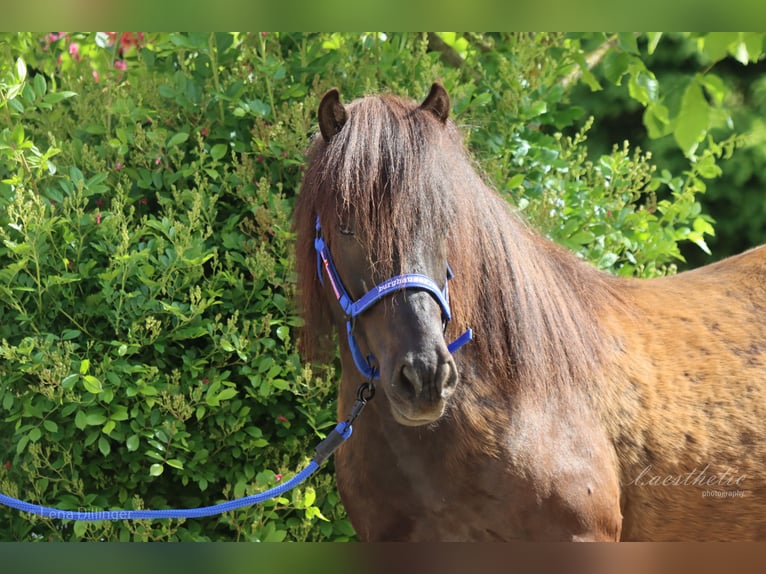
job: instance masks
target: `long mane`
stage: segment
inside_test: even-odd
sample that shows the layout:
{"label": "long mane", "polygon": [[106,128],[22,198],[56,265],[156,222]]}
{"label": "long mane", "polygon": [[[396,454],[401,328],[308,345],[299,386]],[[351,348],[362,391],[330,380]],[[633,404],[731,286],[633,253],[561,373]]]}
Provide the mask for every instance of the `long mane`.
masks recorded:
{"label": "long mane", "polygon": [[457,127],[450,120],[444,125],[413,102],[393,96],[371,96],[347,104],[348,121],[329,143],[318,136],[309,151],[307,169],[294,214],[300,305],[306,322],[301,344],[308,358],[316,358],[332,339],[329,312],[318,281],[313,246],[315,216],[319,214],[331,244],[333,231],[353,209],[356,225],[365,237],[373,238],[381,276],[391,276],[396,254],[406,254],[409,245],[430,245],[446,237],[448,241],[448,259],[456,277],[450,284],[453,318],[450,335],[472,326],[476,334],[475,342],[461,351],[460,364],[479,378],[483,373],[520,385],[546,386],[586,380],[600,357],[603,344],[594,325],[601,304],[616,297],[612,279],[529,229],[506,201],[484,183],[468,155]]}

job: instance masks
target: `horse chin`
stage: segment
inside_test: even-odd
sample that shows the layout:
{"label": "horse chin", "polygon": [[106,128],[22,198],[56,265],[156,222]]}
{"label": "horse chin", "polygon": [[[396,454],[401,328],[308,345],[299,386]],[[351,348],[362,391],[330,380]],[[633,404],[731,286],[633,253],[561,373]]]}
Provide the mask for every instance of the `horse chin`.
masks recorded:
{"label": "horse chin", "polygon": [[436,422],[441,418],[445,411],[446,405],[446,401],[441,401],[432,408],[425,410],[414,408],[411,404],[407,403],[405,409],[397,402],[392,400],[390,403],[390,408],[392,416],[397,423],[403,426],[414,427],[428,425]]}

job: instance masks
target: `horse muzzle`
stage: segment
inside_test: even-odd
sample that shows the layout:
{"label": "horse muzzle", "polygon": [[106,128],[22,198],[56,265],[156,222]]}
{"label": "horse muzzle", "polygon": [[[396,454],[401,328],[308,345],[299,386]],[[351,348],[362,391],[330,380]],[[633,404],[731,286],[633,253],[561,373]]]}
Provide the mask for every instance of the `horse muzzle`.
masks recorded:
{"label": "horse muzzle", "polygon": [[418,426],[434,422],[442,416],[448,402],[456,387],[458,380],[458,374],[455,362],[450,355],[439,357],[435,363],[425,361],[418,355],[408,352],[392,371],[386,391],[391,407],[392,416],[398,423],[408,426]]}

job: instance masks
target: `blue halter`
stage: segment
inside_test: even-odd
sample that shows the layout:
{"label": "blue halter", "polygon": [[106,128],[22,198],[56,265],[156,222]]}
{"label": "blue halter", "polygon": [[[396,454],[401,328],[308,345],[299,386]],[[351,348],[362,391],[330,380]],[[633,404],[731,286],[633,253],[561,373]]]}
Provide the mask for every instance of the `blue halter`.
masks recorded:
{"label": "blue halter", "polygon": [[[448,281],[454,277],[450,268],[447,264],[445,287],[442,291],[430,277],[420,274],[406,274],[398,275],[375,286],[355,302],[344,287],[336,268],[329,249],[322,236],[319,216],[316,220],[316,232],[314,244],[317,255],[317,271],[320,283],[324,285],[323,267],[328,277],[334,294],[347,319],[346,328],[349,346],[356,366],[363,376],[371,380],[379,378],[378,368],[374,364],[378,362],[372,354],[365,358],[358,345],[353,332],[354,319],[385,297],[400,290],[411,289],[424,290],[434,297],[441,309],[444,325],[452,319],[449,303]],[[448,346],[449,353],[454,353],[473,338],[472,330],[468,329]]]}

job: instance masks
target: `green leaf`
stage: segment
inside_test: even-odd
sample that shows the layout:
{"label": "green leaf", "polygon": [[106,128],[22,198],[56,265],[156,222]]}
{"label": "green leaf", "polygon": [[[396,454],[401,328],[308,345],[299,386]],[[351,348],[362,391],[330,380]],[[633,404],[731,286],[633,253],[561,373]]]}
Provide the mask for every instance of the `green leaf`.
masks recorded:
{"label": "green leaf", "polygon": [[756,33],[740,33],[736,43],[732,48],[730,45],[730,52],[738,61],[744,65],[749,63],[758,61],[763,52],[762,38],[762,34]]}
{"label": "green leaf", "polygon": [[62,387],[68,390],[74,387],[75,383],[79,379],[80,375],[77,374],[73,374],[66,377],[62,380]]}
{"label": "green leaf", "polygon": [[86,414],[82,411],[78,411],[75,417],[75,425],[78,429],[83,430],[87,425]]}
{"label": "green leaf", "polygon": [[58,430],[58,424],[53,421],[49,420],[45,420],[44,422],[43,420],[43,426],[48,432],[52,433],[56,433]]}
{"label": "green leaf", "polygon": [[134,434],[129,437],[126,441],[126,446],[129,452],[133,452],[137,450],[140,444],[140,440],[139,436]]}
{"label": "green leaf", "polygon": [[265,117],[271,112],[271,107],[257,97],[242,104],[242,108],[246,111],[251,113],[254,115]]}
{"label": "green leaf", "polygon": [[505,187],[510,190],[515,188],[521,186],[525,179],[526,175],[523,173],[517,173],[508,180]]}
{"label": "green leaf", "polygon": [[17,454],[21,454],[23,452],[27,445],[29,441],[29,436],[27,435],[23,435],[19,440],[16,446],[16,452]]}
{"label": "green leaf", "polygon": [[544,101],[539,101],[524,109],[521,115],[523,119],[528,120],[534,118],[543,114],[547,111],[547,103]]}
{"label": "green leaf", "polygon": [[66,99],[73,97],[77,95],[77,93],[72,91],[62,91],[60,92],[51,92],[46,94],[42,99],[43,104],[45,104],[45,107],[49,107]]}
{"label": "green leaf", "polygon": [[111,447],[110,442],[105,436],[101,436],[98,441],[98,446],[99,450],[104,456],[108,456],[111,451]]}
{"label": "green leaf", "polygon": [[85,360],[82,360],[80,365],[79,372],[82,375],[88,374],[87,373],[89,369],[90,363],[88,359],[83,359]]}
{"label": "green leaf", "polygon": [[693,228],[696,232],[700,234],[715,235],[715,231],[713,227],[710,222],[706,220],[704,216],[699,216],[695,218],[693,224]]}
{"label": "green leaf", "polygon": [[179,470],[183,470],[184,467],[183,462],[178,459],[170,459],[166,461],[167,465],[173,468],[175,468]]}
{"label": "green leaf", "polygon": [[85,421],[88,426],[94,426],[101,425],[107,421],[107,417],[100,413],[90,413],[86,415]]}
{"label": "green leaf", "polygon": [[215,397],[218,402],[230,399],[237,395],[238,391],[234,388],[227,388],[222,391]]}
{"label": "green leaf", "polygon": [[167,147],[170,148],[181,144],[187,141],[189,137],[189,134],[185,132],[180,132],[173,135],[167,143]]}
{"label": "green leaf", "polygon": [[113,421],[123,421],[129,418],[128,408],[123,405],[113,405],[111,415],[110,413],[109,419]]}
{"label": "green leaf", "polygon": [[701,77],[701,82],[704,87],[706,92],[716,105],[722,105],[729,91],[723,80],[718,76],[712,73],[708,73]]}
{"label": "green leaf", "polygon": [[698,145],[702,140],[708,128],[709,122],[710,106],[705,98],[698,77],[689,83],[684,94],[673,134],[676,142],[687,157],[692,156]]}
{"label": "green leaf", "polygon": [[631,97],[638,101],[645,106],[652,102],[657,102],[659,91],[659,85],[653,73],[645,69],[643,65],[639,66],[631,66],[630,71],[629,92]]}
{"label": "green leaf", "polygon": [[47,90],[47,84],[45,78],[42,74],[38,73],[34,78],[34,89],[37,96],[41,98],[44,96]]}
{"label": "green leaf", "polygon": [[700,41],[702,45],[702,51],[715,63],[725,58],[729,55],[730,46],[732,46],[739,40],[739,34],[736,32],[711,32],[703,37]]}
{"label": "green leaf", "polygon": [[286,539],[287,531],[283,530],[273,530],[266,535],[263,539],[263,542],[282,542]]}
{"label": "green leaf", "polygon": [[316,499],[316,490],[312,487],[306,487],[304,494],[303,501],[303,506],[308,507],[313,505]]}
{"label": "green leaf", "polygon": [[279,327],[278,327],[276,331],[277,336],[282,342],[286,341],[288,337],[290,332],[289,327],[283,325]]}
{"label": "green leaf", "polygon": [[655,50],[663,34],[662,32],[647,32],[648,44],[647,48],[649,56],[650,55],[654,54]]}
{"label": "green leaf", "polygon": [[617,254],[610,252],[603,254],[597,265],[601,269],[609,269],[619,260],[619,256]]}
{"label": "green leaf", "polygon": [[631,32],[622,32],[617,34],[618,38],[618,42],[620,47],[627,52],[638,55],[639,52],[636,35]]}
{"label": "green leaf", "polygon": [[26,78],[27,74],[27,67],[23,58],[19,57],[16,62],[17,77],[19,81],[23,82]]}
{"label": "green leaf", "polygon": [[646,108],[643,115],[643,122],[650,138],[655,139],[662,137],[670,133],[671,129],[670,127],[669,112],[665,106],[656,102],[651,102]]}
{"label": "green leaf", "polygon": [[84,537],[87,531],[88,527],[88,522],[84,521],[75,521],[73,527],[74,533],[77,538],[80,539]]}
{"label": "green leaf", "polygon": [[97,394],[103,391],[103,388],[100,380],[93,376],[89,375],[85,375],[83,378],[83,382],[85,389],[89,392],[93,394]]}
{"label": "green leaf", "polygon": [[34,427],[36,428],[31,429],[29,433],[28,434],[29,440],[32,442],[36,442],[41,438],[42,434],[42,432],[39,427]]}
{"label": "green leaf", "polygon": [[152,476],[160,476],[164,471],[164,467],[163,465],[158,463],[153,463],[150,468],[149,473]]}
{"label": "green leaf", "polygon": [[228,145],[220,143],[215,145],[211,148],[210,153],[211,157],[215,160],[219,160],[225,156],[228,149]]}
{"label": "green leaf", "polygon": [[624,52],[609,51],[605,56],[602,64],[605,77],[611,82],[619,86],[622,78],[627,71],[631,60],[631,56]]}
{"label": "green leaf", "polygon": [[21,123],[18,123],[13,129],[11,133],[11,141],[13,145],[17,147],[21,147],[24,141],[25,134],[23,126]]}

